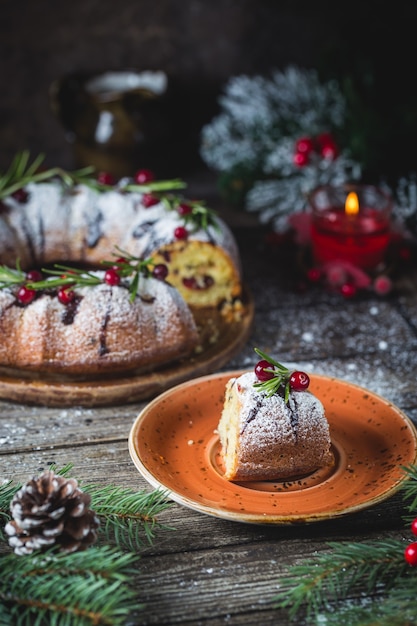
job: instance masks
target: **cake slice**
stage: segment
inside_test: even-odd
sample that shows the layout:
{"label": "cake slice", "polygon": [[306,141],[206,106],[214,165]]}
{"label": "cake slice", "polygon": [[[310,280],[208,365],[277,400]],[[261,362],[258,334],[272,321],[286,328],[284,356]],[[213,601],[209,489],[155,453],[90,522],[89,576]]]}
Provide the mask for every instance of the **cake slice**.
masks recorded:
{"label": "cake slice", "polygon": [[[293,388],[290,383],[291,372],[288,369],[288,382],[281,373],[270,378],[265,388],[255,372],[247,372],[238,377],[231,378],[226,385],[224,405],[218,427],[224,466],[224,477],[231,481],[277,480],[292,478],[308,474],[334,463],[328,424],[322,402],[309,391]],[[273,362],[268,364],[271,372],[274,367]],[[274,377],[277,381],[274,388]]]}

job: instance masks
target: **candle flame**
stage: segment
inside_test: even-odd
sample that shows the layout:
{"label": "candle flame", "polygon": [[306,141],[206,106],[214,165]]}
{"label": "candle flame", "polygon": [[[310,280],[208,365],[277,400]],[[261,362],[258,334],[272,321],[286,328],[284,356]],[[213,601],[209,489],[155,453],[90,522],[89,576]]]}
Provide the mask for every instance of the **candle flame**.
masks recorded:
{"label": "candle flame", "polygon": [[345,206],[345,211],[346,215],[357,215],[359,211],[359,202],[357,194],[354,192],[350,192],[347,197],[346,199]]}

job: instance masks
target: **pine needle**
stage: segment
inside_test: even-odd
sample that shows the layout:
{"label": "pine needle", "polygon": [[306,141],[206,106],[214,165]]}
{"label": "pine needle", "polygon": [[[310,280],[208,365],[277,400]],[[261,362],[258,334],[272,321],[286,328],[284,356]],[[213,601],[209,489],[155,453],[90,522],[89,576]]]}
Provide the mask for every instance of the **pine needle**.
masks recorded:
{"label": "pine needle", "polygon": [[[403,558],[405,543],[399,540],[386,540],[367,543],[328,543],[331,551],[320,555],[309,565],[297,565],[291,568],[289,576],[281,581],[282,589],[275,599],[278,608],[289,608],[289,614],[292,620],[303,605],[307,605],[308,616],[317,619],[320,613],[326,606],[346,600],[350,594],[355,594],[359,589],[367,594],[374,593],[382,588],[387,591],[410,576],[410,568]],[[413,583],[417,582],[416,576]]]}
{"label": "pine needle", "polygon": [[91,507],[98,515],[102,523],[102,531],[105,535],[106,539],[115,541],[118,546],[134,550],[142,548],[145,542],[152,544],[155,537],[155,529],[166,528],[159,523],[157,516],[171,505],[163,491],[157,490],[150,493],[143,491],[136,492],[130,489],[112,486],[83,485],[82,490],[90,494],[92,499]]}
{"label": "pine needle", "polygon": [[12,554],[1,557],[0,563],[2,574],[0,582],[0,598],[2,609],[0,613],[0,624],[9,616],[11,621],[3,623],[17,625],[43,623],[59,626],[120,625],[125,624],[127,616],[136,609],[140,608],[135,601],[135,591],[129,586],[136,557],[130,554],[123,554],[108,547],[100,547],[65,555],[52,553],[38,554],[17,558]]}

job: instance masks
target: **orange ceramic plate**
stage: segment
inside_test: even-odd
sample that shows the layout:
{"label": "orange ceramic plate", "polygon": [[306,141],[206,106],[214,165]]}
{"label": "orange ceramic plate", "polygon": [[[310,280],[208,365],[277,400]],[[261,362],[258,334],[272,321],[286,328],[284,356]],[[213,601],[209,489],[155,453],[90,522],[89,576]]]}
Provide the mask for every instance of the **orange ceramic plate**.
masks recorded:
{"label": "orange ceramic plate", "polygon": [[134,464],[146,480],[154,487],[166,490],[171,499],[182,505],[209,515],[247,523],[284,524],[315,521],[334,518],[363,509],[380,502],[396,492],[406,478],[403,467],[415,463],[417,455],[417,434],[412,422],[399,408],[373,392],[344,381],[312,374],[310,389],[323,403],[330,426],[335,462],[334,468],[291,481],[280,482],[232,483],[223,478],[219,439],[216,430],[222,408],[226,380],[242,372],[228,372],[198,378],[179,385],[165,392],[148,404],[135,421],[129,436],[129,450]]}

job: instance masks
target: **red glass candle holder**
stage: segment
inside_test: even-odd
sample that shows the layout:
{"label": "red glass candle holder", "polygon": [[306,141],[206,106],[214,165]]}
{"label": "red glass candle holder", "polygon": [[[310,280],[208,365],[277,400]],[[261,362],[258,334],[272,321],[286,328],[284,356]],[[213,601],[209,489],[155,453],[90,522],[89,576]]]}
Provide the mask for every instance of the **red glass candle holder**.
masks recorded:
{"label": "red glass candle holder", "polygon": [[390,240],[390,218],[393,204],[391,196],[383,190],[373,185],[348,185],[339,187],[321,186],[314,190],[309,198],[312,214],[311,238],[313,255],[316,263],[323,264],[334,261],[344,261],[366,270],[373,270],[383,263]]}

